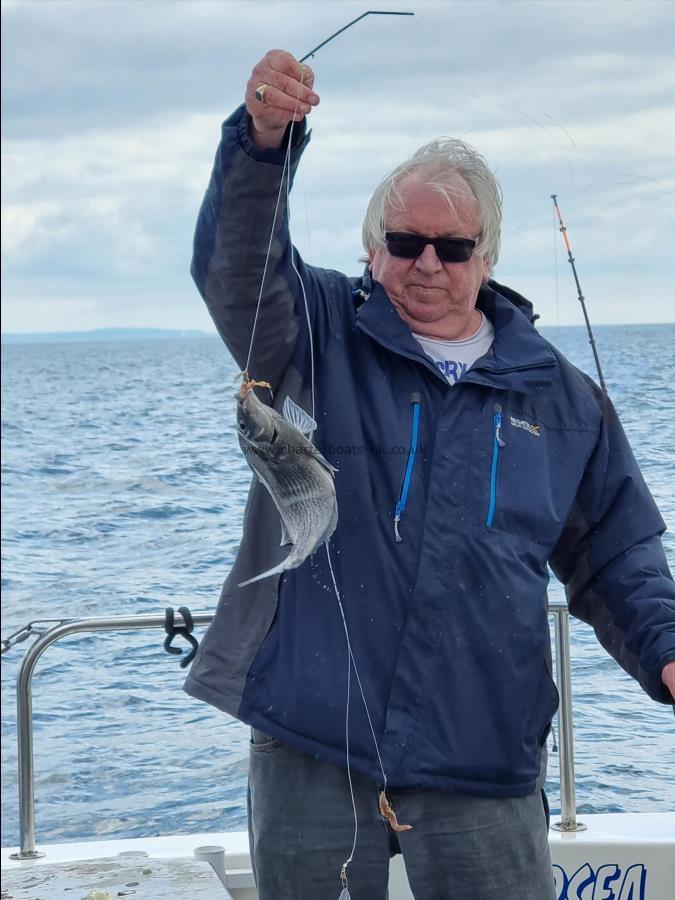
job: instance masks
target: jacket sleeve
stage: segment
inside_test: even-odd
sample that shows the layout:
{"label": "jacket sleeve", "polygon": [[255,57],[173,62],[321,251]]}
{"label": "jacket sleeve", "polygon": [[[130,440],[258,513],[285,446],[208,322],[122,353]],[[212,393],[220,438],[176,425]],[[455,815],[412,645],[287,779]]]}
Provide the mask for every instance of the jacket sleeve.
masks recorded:
{"label": "jacket sleeve", "polygon": [[[298,353],[298,339],[307,333],[304,308],[300,310],[302,287],[292,266],[291,254],[295,253],[295,264],[301,273],[309,303],[316,299],[311,287],[315,280],[291,245],[288,225],[287,188],[281,186],[289,132],[281,149],[260,150],[251,141],[248,132],[249,116],[243,106],[224,122],[212,174],[196,225],[191,273],[218,331],[241,369],[246,367],[255,322],[251,359],[248,368],[250,377],[270,381],[275,388],[294,353]],[[303,123],[293,128],[290,158],[291,181],[308,140]],[[259,295],[261,299],[257,319],[256,312]]]}
{"label": "jacket sleeve", "polygon": [[601,644],[654,700],[672,704],[672,699],[661,679],[662,668],[675,658],[675,586],[667,564],[660,536],[666,528],[642,476],[611,402],[603,395],[597,399],[602,409],[600,433],[582,480],[568,521],[551,559],[551,568],[565,585],[570,613],[592,625]]}

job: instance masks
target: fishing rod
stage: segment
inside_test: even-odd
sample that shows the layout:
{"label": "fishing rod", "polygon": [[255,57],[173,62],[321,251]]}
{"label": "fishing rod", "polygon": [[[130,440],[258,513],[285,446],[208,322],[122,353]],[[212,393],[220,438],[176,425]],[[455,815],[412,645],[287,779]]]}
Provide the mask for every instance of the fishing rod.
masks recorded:
{"label": "fishing rod", "polygon": [[369,15],[394,15],[413,16],[414,12],[396,11],[370,10],[365,12],[341,28],[314,48],[299,60],[300,64],[311,57],[320,49],[340,34],[359,21]]}
{"label": "fishing rod", "polygon": [[554,203],[555,209],[560,225],[559,229],[563,236],[568,254],[568,260],[571,266],[578,294],[578,298],[581,305],[589,338],[589,342],[591,346],[599,378],[600,385],[604,393],[607,394],[607,390],[594,337],[591,326],[579,280],[575,265],[575,260],[572,254],[570,243],[567,234],[567,230],[564,224],[557,201],[557,195],[551,194]]}

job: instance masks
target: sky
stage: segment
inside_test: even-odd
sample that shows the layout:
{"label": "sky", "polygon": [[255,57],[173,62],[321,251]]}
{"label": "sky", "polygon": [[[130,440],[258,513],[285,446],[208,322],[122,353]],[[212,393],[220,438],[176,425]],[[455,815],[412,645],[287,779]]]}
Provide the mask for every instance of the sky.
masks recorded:
{"label": "sky", "polygon": [[448,135],[465,139],[485,156],[501,182],[504,198],[502,252],[494,277],[531,298],[545,326],[582,324],[582,314],[550,196],[557,193],[593,324],[675,322],[672,280],[675,225],[675,1],[628,0],[484,0],[387,0],[78,0],[2,0],[2,332],[63,331],[110,327],[144,327],[214,330],[189,273],[194,224],[211,169],[222,121],[241,103],[251,69],[269,48],[285,48],[300,57],[365,9],[413,10],[415,17],[369,16],[319,51],[311,62],[322,103],[309,117],[313,135],[296,180],[291,212],[293,239],[307,262],[358,275],[361,222],[370,194],[383,175],[433,137]]}

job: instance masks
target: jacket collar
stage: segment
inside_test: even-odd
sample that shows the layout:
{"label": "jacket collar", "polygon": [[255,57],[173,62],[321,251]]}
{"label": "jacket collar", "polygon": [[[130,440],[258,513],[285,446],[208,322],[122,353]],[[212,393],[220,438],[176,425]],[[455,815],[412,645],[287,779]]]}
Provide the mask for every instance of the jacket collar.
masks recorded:
{"label": "jacket collar", "polygon": [[[494,282],[490,282],[479,291],[477,306],[491,321],[495,330],[495,338],[491,348],[463,377],[461,381],[481,384],[489,387],[529,394],[551,389],[557,380],[556,358],[549,344],[538,333],[528,319],[534,317],[531,304],[515,292]],[[394,307],[381,284],[375,282],[371,291],[356,313],[357,327],[389,350],[423,364],[449,388],[446,379],[422,349]],[[362,297],[365,291],[370,285],[361,285]],[[509,293],[508,299],[497,288]]]}

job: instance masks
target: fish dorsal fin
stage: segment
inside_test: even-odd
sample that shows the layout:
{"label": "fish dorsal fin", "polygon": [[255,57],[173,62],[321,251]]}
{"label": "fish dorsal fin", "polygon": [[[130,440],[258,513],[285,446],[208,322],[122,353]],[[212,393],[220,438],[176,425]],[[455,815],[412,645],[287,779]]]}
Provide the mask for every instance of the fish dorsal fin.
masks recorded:
{"label": "fish dorsal fin", "polygon": [[287,422],[297,428],[300,432],[309,437],[317,427],[316,422],[297,404],[287,395],[282,406],[283,415]]}

